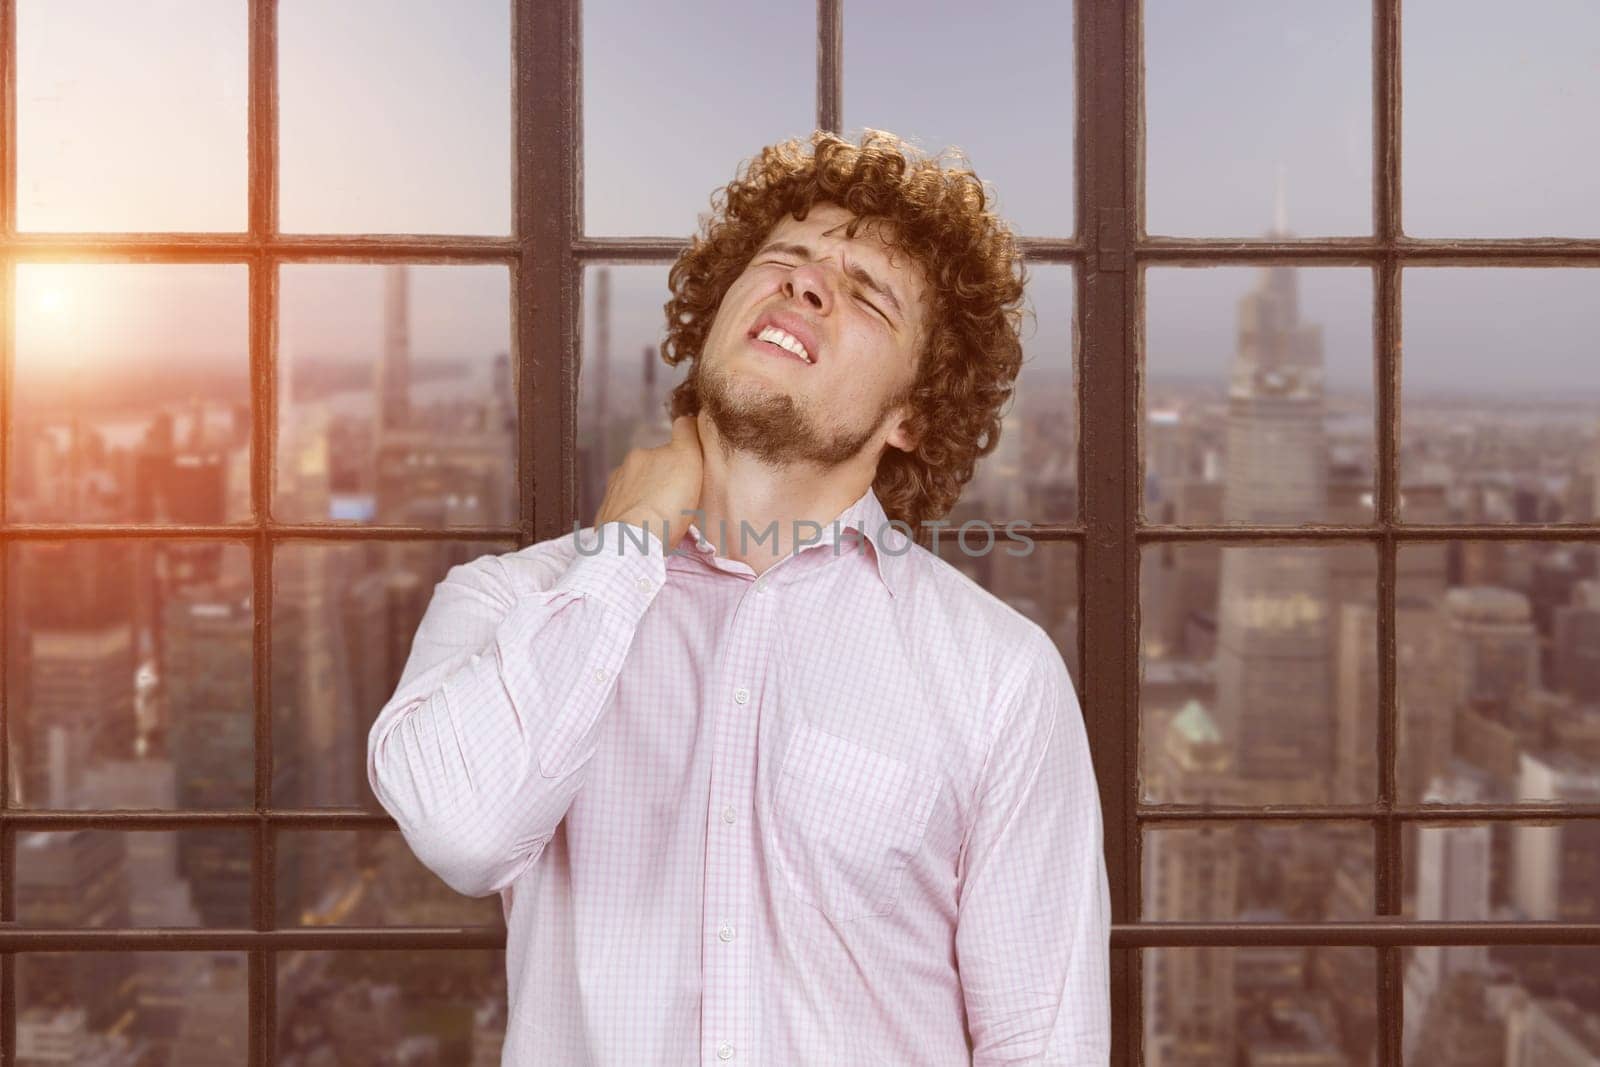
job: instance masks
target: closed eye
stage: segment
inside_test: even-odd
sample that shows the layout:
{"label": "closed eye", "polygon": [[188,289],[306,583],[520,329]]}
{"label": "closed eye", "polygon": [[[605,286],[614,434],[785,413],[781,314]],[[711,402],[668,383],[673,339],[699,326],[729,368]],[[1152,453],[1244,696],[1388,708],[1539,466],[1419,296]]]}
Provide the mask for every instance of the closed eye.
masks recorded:
{"label": "closed eye", "polygon": [[[893,322],[888,315],[864,296],[860,290],[855,290],[852,295],[863,304],[876,313],[892,328]],[[779,258],[769,258],[759,262],[780,266],[792,270],[794,265]]]}
{"label": "closed eye", "polygon": [[877,313],[889,325],[893,325],[888,316],[879,308],[868,300],[858,292],[855,295],[857,299]]}

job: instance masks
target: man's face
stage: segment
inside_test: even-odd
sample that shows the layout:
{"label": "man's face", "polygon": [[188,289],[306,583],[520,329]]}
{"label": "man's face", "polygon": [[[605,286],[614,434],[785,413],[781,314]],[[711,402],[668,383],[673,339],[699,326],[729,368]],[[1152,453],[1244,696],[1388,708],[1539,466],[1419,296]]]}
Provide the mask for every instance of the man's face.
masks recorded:
{"label": "man's face", "polygon": [[[784,215],[723,298],[696,369],[701,400],[722,439],[731,447],[778,466],[803,461],[825,467],[838,466],[869,448],[875,456],[884,443],[907,450],[914,446],[901,427],[926,324],[928,289],[922,270],[910,256],[886,243],[883,219],[866,220],[851,239],[843,232],[851,213],[838,205],[819,201],[802,222]],[[788,350],[803,346],[810,362]]]}

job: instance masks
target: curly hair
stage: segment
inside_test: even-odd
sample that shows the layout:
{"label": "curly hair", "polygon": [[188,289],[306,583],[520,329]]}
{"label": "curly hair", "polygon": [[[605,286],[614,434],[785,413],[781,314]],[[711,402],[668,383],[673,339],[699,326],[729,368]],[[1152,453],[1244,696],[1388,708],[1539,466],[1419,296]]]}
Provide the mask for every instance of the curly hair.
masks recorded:
{"label": "curly hair", "polygon": [[[922,524],[948,514],[981,458],[998,445],[1002,412],[1022,363],[1020,330],[1026,273],[1011,230],[989,207],[985,187],[968,166],[943,167],[944,157],[923,154],[892,133],[867,128],[858,145],[825,131],[766,147],[710,198],[713,210],[670,270],[663,359],[670,365],[697,359],[725,294],[785,213],[801,221],[818,201],[833,203],[853,214],[846,232],[852,238],[866,217],[892,222],[891,246],[910,254],[927,275],[932,304],[909,400],[913,451],[885,448],[872,484],[888,518],[908,523],[917,542],[926,546],[931,530]],[[698,414],[701,405],[693,372],[670,396],[670,418]]]}

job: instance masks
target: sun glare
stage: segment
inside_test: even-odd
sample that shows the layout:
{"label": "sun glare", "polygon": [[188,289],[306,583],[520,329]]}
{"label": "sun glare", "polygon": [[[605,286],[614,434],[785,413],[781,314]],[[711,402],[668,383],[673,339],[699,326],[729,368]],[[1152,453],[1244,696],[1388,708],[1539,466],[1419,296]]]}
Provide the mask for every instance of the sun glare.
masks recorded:
{"label": "sun glare", "polygon": [[50,286],[40,290],[36,299],[36,309],[43,314],[54,315],[62,313],[67,307],[69,300],[66,290],[58,286]]}

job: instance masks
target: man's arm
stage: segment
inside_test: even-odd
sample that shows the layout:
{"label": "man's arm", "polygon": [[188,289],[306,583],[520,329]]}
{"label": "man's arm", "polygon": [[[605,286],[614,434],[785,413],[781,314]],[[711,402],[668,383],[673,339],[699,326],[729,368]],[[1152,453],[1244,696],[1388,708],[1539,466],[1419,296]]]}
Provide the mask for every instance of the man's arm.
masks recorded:
{"label": "man's arm", "polygon": [[437,586],[421,621],[397,690],[380,711],[368,735],[368,779],[375,795],[396,821],[417,858],[459,893],[479,897],[503,889],[537,859],[585,780],[605,708],[641,617],[666,579],[664,545],[649,529],[612,521],[599,528],[603,542],[593,555],[578,554],[562,572],[547,543],[521,550],[547,564],[535,589],[514,589],[501,559],[490,555],[453,567]]}
{"label": "man's arm", "polygon": [[1042,630],[1033,630],[1036,639],[1020,680],[1002,687],[1003,709],[978,786],[974,820],[963,848],[958,880],[957,958],[976,1067],[998,1064],[1044,1064],[1059,1067],[1102,1067],[1109,1063],[1110,1036],[1109,969],[1110,895],[1105,863],[1099,794],[1078,699],[1062,658]]}

